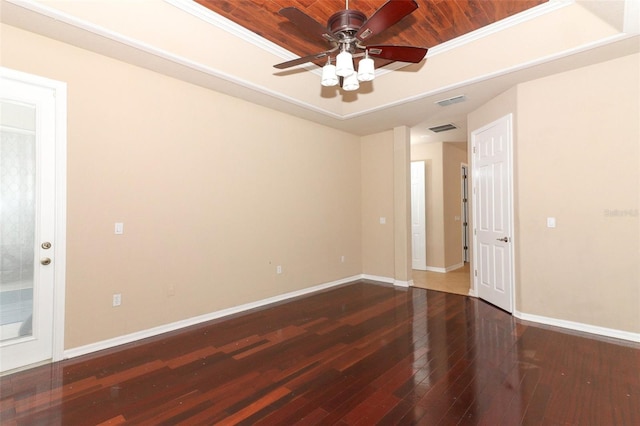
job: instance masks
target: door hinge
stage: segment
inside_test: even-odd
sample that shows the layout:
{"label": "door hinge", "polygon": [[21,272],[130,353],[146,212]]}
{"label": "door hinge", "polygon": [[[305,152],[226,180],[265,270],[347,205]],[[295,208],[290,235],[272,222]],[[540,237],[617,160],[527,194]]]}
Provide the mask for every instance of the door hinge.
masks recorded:
{"label": "door hinge", "polygon": [[474,155],[476,152],[476,148],[474,145],[473,150]]}
{"label": "door hinge", "polygon": [[474,231],[474,235],[477,235],[476,229],[474,229],[473,233]]}
{"label": "door hinge", "polygon": [[478,276],[477,271],[478,270],[474,270],[474,276],[477,277]]}

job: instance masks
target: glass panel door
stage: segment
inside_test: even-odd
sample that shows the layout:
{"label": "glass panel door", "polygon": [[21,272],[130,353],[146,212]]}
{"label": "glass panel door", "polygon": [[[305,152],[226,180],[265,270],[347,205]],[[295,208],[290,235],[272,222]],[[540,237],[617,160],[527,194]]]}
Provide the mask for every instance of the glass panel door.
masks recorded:
{"label": "glass panel door", "polygon": [[35,106],[8,101],[2,101],[0,108],[1,121],[0,134],[0,313],[0,342],[32,335],[32,326],[34,299],[34,262],[36,195],[36,149],[35,142],[36,111]]}

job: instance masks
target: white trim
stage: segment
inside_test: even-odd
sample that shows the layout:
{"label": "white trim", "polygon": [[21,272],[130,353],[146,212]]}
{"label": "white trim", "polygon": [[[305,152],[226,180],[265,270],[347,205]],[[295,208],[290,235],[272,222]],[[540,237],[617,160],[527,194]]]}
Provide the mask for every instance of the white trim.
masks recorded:
{"label": "white trim", "polygon": [[[167,3],[206,22],[274,55],[286,60],[297,59],[299,55],[293,53],[226,18],[192,0],[163,0]],[[551,0],[547,2],[473,31],[428,49],[425,59],[430,58],[489,36],[572,4],[576,0]],[[376,77],[410,65],[406,63],[393,63],[380,70],[376,70]],[[306,65],[301,67],[321,76],[321,70],[316,66]]]}
{"label": "white trim", "polygon": [[403,288],[413,287],[413,280],[403,281],[393,279],[393,285],[399,287],[405,287]]}
{"label": "white trim", "polygon": [[376,281],[385,283],[390,284],[394,284],[395,280],[393,278],[380,276],[365,274],[361,274],[360,277],[362,279]]}
{"label": "white trim", "polygon": [[[590,43],[500,70],[425,92],[370,108],[343,115],[281,93],[241,78],[174,54],[107,29],[31,0],[3,0],[12,4],[91,33],[171,62],[257,92],[339,121],[346,121],[403,104],[436,95],[539,65],[628,38],[634,34],[618,34]],[[476,30],[480,32],[474,36],[475,32],[462,36],[460,42],[456,39],[442,44],[441,52],[472,41],[498,31],[574,3],[575,0],[552,0],[546,3],[489,26],[488,33],[484,34],[482,29]],[[190,0],[163,0],[170,4],[181,9],[183,4],[194,3]],[[435,46],[426,54],[427,58],[438,54],[439,47]],[[184,12],[190,13],[199,6],[189,5]],[[227,32],[234,26],[241,27],[236,24],[226,22]],[[255,36],[244,40],[255,44]],[[267,46],[266,39],[261,45]],[[235,34],[241,38],[241,34]],[[117,55],[111,55],[117,59]]]}
{"label": "white trim", "polygon": [[[97,36],[101,37],[168,61],[175,64],[215,77],[253,91],[285,101],[289,103],[332,118],[338,120],[345,120],[344,116],[331,111],[272,90],[265,86],[259,85],[225,72],[175,54],[94,24],[40,3],[36,3],[31,0],[4,0],[10,3],[60,22],[64,23]],[[127,62],[116,55],[97,52],[102,55],[106,55]]]}
{"label": "white trim", "polygon": [[592,42],[539,58],[485,74],[444,86],[391,102],[367,109],[362,110],[349,114],[342,115],[340,120],[348,120],[386,109],[399,106],[403,104],[419,100],[463,88],[473,84],[479,83],[544,64],[567,57],[572,55],[581,53],[619,41],[632,37],[632,35],[624,34],[616,34],[594,42]]}
{"label": "white trim", "polygon": [[243,312],[293,298],[310,294],[358,280],[362,278],[361,274],[334,281],[264,299],[225,309],[160,326],[82,346],[65,350],[64,355],[65,359],[72,358],[121,345],[133,342],[168,332],[173,331],[223,317]]}
{"label": "white trim", "polygon": [[299,56],[284,48],[266,39],[234,22],[191,0],[165,0],[163,1],[185,12],[206,22],[264,50],[274,55],[287,60],[294,59]]}
{"label": "white trim", "polygon": [[636,0],[625,0],[624,9],[624,13],[623,32],[631,34],[636,34],[640,33],[640,2]]}
{"label": "white trim", "polygon": [[452,265],[444,268],[440,267],[436,267],[428,266],[424,270],[432,272],[442,273],[446,273],[463,267],[465,263],[457,263],[459,264]]}
{"label": "white trim", "polygon": [[562,8],[572,5],[576,0],[550,0],[547,2],[483,27],[430,48],[426,56],[428,58],[460,47],[526,22]]}
{"label": "white trim", "polygon": [[54,248],[55,261],[55,278],[53,323],[54,333],[53,337],[52,356],[53,361],[61,360],[63,356],[64,346],[66,281],[66,244],[67,240],[66,225],[67,185],[67,83],[61,82],[49,81],[55,85],[56,141],[56,168],[55,172],[56,186],[55,212],[56,220],[55,226],[56,244]]}
{"label": "white trim", "polygon": [[583,332],[635,342],[640,342],[640,333],[636,333],[587,324],[554,318],[524,313],[515,310],[513,315],[517,318],[527,321],[563,328]]}

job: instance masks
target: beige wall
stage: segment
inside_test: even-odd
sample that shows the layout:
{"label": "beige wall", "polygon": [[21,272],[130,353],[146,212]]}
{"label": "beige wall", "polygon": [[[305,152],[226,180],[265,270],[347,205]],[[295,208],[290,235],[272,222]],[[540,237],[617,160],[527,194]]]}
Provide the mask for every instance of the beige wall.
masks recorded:
{"label": "beige wall", "polygon": [[[520,309],[524,312],[631,332],[640,332],[640,171],[638,165],[640,154],[640,54],[611,61],[523,84],[518,87],[518,155],[517,159],[520,248]],[[549,215],[557,218],[557,229],[546,228],[546,219]]]}
{"label": "beige wall", "polygon": [[[639,214],[640,174],[638,164],[640,158],[639,55],[633,55],[523,84],[504,93],[470,115],[468,121],[470,132],[508,113],[514,113],[514,206],[516,289],[516,309],[524,313],[636,333],[640,331],[640,239]],[[546,227],[546,217],[556,217],[558,226],[553,229]]]}
{"label": "beige wall", "polygon": [[[365,274],[382,277],[393,278],[395,273],[394,236],[394,135],[392,131],[362,137],[361,148],[362,216],[362,270]],[[380,224],[380,217],[386,218],[386,224]]]}
{"label": "beige wall", "polygon": [[[361,171],[360,138],[270,110],[4,25],[2,29],[2,66],[68,82],[68,195],[66,311],[65,348],[69,349],[361,273]],[[122,293],[122,307],[110,307],[112,293]],[[124,236],[113,235],[115,221],[124,222]],[[284,267],[281,276],[275,273],[276,264]]]}

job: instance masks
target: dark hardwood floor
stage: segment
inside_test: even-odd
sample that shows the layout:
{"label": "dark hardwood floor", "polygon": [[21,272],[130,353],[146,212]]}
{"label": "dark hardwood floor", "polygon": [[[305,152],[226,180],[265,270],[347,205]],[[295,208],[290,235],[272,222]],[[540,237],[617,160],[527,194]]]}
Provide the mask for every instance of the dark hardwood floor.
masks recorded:
{"label": "dark hardwood floor", "polygon": [[1,425],[202,424],[292,425],[296,424],[357,425],[381,424],[466,425],[640,425],[640,345],[527,324],[475,298],[420,289],[400,289],[374,283],[358,282],[321,293],[102,352],[24,371],[0,378],[0,421]]}

